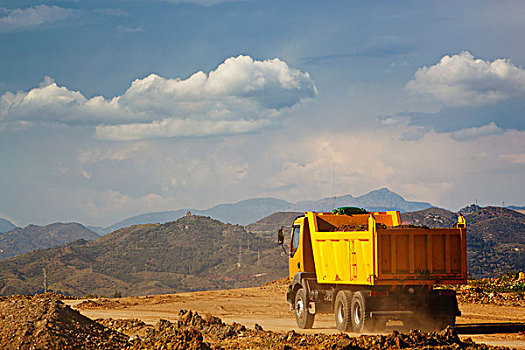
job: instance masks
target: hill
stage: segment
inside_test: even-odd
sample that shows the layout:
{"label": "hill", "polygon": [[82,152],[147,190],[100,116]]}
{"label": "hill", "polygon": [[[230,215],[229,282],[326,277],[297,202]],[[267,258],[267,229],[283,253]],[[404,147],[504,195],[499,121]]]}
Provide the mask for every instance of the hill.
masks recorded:
{"label": "hill", "polygon": [[188,211],[197,215],[209,216],[223,222],[245,225],[252,223],[276,212],[302,212],[311,210],[316,211],[330,211],[335,208],[343,206],[353,206],[362,207],[372,211],[398,210],[402,212],[425,209],[432,206],[428,203],[407,201],[399,195],[384,188],[356,197],[346,195],[334,198],[326,198],[314,201],[305,201],[293,203],[273,198],[258,198],[245,200],[230,204],[221,204],[205,210],[191,209],[182,209],[174,211],[170,211],[147,213],[131,217],[119,222],[100,231],[106,233],[131,225],[151,223],[162,223],[179,219]]}
{"label": "hill", "polygon": [[99,238],[99,236],[79,223],[55,223],[45,226],[29,225],[23,228],[16,228],[10,231],[0,235],[0,259],[4,259],[28,252],[38,249],[51,247],[60,245],[81,239],[87,240],[91,240]]}
{"label": "hill", "polygon": [[0,233],[4,233],[12,230],[16,228],[16,226],[6,219],[0,218]]}
{"label": "hill", "polygon": [[304,215],[304,212],[277,212],[279,213],[272,214],[252,224],[247,225],[246,229],[250,232],[256,233],[258,236],[267,237],[270,239],[276,240],[277,234],[278,229],[282,227],[289,228],[295,218],[301,215]]}
{"label": "hill", "polygon": [[93,241],[77,241],[67,245],[33,252],[0,262],[0,295],[32,293],[42,291],[42,269],[46,268],[49,287],[54,291],[79,296],[89,293],[109,296],[116,292],[126,295],[140,295],[212,289],[223,289],[256,285],[285,276],[287,261],[279,247],[273,241],[250,234],[241,226],[226,224],[210,218],[192,215],[170,223],[138,225],[119,230]]}
{"label": "hill", "polygon": [[457,221],[457,214],[445,209],[433,207],[426,209],[414,212],[402,213],[401,216],[403,224],[409,224],[422,225],[430,227],[437,227],[441,228],[446,227],[452,227]]}
{"label": "hill", "polygon": [[467,221],[468,241],[469,272],[474,276],[478,277],[493,276],[500,273],[510,271],[525,271],[525,215],[515,211],[500,207],[484,207],[474,212],[464,215]]}
{"label": "hill", "polygon": [[[480,207],[473,204],[460,210],[467,222],[467,251],[469,274],[475,277],[492,277],[508,271],[525,271],[525,215],[510,209],[499,207]],[[457,220],[457,214],[444,209],[436,208],[430,208],[420,211],[401,214],[403,223],[410,224],[425,225],[429,227],[451,227]]]}

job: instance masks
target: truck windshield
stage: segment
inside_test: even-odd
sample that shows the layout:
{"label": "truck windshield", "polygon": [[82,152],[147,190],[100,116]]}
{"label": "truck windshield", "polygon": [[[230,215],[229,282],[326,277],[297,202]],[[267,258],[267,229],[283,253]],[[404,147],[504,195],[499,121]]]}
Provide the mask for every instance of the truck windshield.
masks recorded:
{"label": "truck windshield", "polygon": [[300,226],[294,226],[293,228],[292,241],[290,249],[290,255],[293,257],[299,246],[300,230]]}

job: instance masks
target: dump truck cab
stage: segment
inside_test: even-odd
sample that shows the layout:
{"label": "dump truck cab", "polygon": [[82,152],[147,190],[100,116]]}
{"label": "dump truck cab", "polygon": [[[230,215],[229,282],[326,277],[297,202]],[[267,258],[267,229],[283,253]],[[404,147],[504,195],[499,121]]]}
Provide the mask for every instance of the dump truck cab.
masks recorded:
{"label": "dump truck cab", "polygon": [[[331,213],[307,212],[293,221],[289,236],[289,277],[290,283],[286,297],[296,315],[297,324],[301,328],[311,328],[317,313],[334,312],[338,329],[345,331],[364,332],[381,328],[389,320],[402,320],[406,326],[422,328],[431,324],[435,329],[455,324],[455,316],[460,315],[454,290],[437,289],[436,284],[460,284],[466,282],[466,227],[464,218],[459,216],[457,224],[451,228],[439,229],[410,225],[401,225],[400,215],[398,211],[382,212],[360,211],[347,213],[343,212]],[[282,230],[279,242],[284,241]]]}
{"label": "dump truck cab", "polygon": [[304,216],[296,219],[293,223],[291,231],[290,239],[289,262],[289,278],[292,283],[295,274],[302,272],[315,272],[315,267],[312,252],[311,239],[308,231],[309,229],[307,220]]}

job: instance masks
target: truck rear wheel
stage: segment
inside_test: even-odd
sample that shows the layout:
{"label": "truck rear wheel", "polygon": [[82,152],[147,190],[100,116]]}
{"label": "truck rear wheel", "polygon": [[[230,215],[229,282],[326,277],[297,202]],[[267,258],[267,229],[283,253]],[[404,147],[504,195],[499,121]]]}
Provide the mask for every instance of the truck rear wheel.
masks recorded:
{"label": "truck rear wheel", "polygon": [[347,332],[351,331],[352,327],[351,316],[351,310],[352,292],[347,290],[340,290],[337,295],[334,306],[334,312],[337,329],[340,331]]}
{"label": "truck rear wheel", "polygon": [[300,288],[296,293],[295,297],[295,301],[294,305],[296,320],[298,327],[302,329],[307,329],[312,328],[315,318],[315,314],[311,314],[308,310],[308,302],[306,299],[306,294],[304,288]]}
{"label": "truck rear wheel", "polygon": [[370,317],[367,308],[366,304],[366,300],[362,292],[358,291],[353,296],[351,306],[351,316],[352,328],[355,333],[370,332],[373,330],[373,321]]}

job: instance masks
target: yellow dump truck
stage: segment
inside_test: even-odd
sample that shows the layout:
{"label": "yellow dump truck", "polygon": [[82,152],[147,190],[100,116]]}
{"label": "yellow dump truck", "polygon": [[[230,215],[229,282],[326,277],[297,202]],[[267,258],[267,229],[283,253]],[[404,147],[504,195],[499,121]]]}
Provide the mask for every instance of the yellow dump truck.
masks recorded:
{"label": "yellow dump truck", "polygon": [[[312,328],[316,313],[334,313],[337,328],[342,331],[352,331],[358,333],[382,330],[388,321],[402,321],[405,327],[422,329],[441,328],[454,325],[456,316],[460,316],[455,291],[438,288],[437,284],[464,284],[467,278],[466,229],[465,219],[460,214],[453,228],[433,228],[411,225],[401,225],[400,214],[396,211],[349,214],[308,212],[294,220],[290,234],[289,263],[289,275],[290,283],[286,297],[295,313],[298,328]],[[284,241],[284,229],[278,231],[278,242],[282,245]]]}

